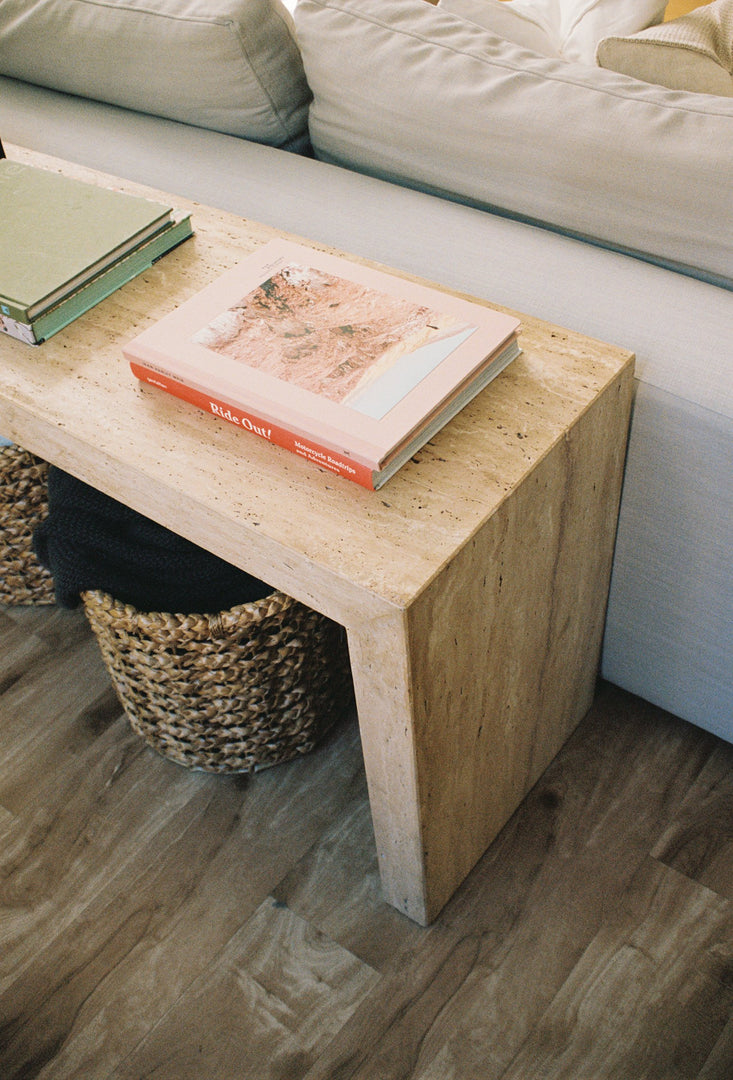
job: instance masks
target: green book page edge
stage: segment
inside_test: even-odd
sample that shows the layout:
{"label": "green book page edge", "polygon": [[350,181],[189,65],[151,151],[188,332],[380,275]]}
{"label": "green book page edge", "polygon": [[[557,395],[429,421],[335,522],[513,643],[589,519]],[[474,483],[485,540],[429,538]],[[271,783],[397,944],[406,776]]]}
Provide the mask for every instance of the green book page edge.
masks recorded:
{"label": "green book page edge", "polygon": [[193,234],[190,215],[185,214],[138,249],[43,314],[31,323],[22,323],[0,313],[0,330],[31,344],[39,344],[61,330],[70,323],[147,269],[160,258]]}

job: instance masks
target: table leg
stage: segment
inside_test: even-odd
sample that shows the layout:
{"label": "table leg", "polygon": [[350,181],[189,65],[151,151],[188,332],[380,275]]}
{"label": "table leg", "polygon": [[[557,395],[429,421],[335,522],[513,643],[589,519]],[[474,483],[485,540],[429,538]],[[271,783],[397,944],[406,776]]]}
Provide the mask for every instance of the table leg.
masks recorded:
{"label": "table leg", "polygon": [[348,632],[349,650],[380,870],[385,900],[424,926],[429,920],[421,830],[420,798],[414,753],[414,725],[410,657],[406,614],[397,608]]}
{"label": "table leg", "polygon": [[348,632],[371,805],[385,899],[414,920],[425,925],[433,920],[540,776],[590,706],[598,668],[620,489],[630,390],[630,380],[609,389],[539,463],[406,609],[391,608]]}

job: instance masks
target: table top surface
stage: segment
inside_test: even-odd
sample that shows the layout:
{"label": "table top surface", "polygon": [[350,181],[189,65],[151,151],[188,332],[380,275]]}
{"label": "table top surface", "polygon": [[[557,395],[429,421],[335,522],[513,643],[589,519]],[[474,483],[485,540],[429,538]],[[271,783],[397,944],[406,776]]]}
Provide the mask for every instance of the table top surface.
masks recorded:
{"label": "table top surface", "polygon": [[356,611],[362,616],[409,604],[549,451],[595,399],[633,360],[629,352],[520,314],[522,354],[378,492],[369,491],[134,379],[120,345],[278,233],[270,227],[11,146],[5,149],[9,157],[168,201],[191,212],[196,235],[38,348],[0,335],[0,433],[84,480],[347,625]]}

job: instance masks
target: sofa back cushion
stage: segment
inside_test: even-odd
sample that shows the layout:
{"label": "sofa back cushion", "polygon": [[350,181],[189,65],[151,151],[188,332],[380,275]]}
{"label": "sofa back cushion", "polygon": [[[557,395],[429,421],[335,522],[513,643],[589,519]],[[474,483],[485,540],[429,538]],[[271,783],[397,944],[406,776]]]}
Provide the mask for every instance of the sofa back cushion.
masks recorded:
{"label": "sofa back cushion", "polygon": [[292,17],[279,0],[2,0],[0,7],[0,73],[40,85],[270,144],[294,146],[307,140],[307,110],[310,97],[292,27]]}
{"label": "sofa back cushion", "polygon": [[422,0],[300,0],[295,12],[296,30],[313,99],[310,111],[310,137],[318,157],[388,179],[538,223],[667,265],[724,285],[733,286],[733,103],[732,99],[675,92],[593,66],[541,56]]}

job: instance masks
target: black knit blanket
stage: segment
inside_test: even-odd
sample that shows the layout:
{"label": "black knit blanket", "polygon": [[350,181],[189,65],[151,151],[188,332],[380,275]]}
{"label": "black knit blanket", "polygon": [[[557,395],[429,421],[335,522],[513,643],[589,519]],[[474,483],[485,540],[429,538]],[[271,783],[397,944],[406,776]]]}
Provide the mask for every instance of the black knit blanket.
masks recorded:
{"label": "black knit blanket", "polygon": [[53,575],[57,603],[71,609],[79,605],[81,591],[99,588],[121,601],[144,611],[209,614],[264,597],[272,591],[271,587],[53,466],[48,473],[49,515],[34,532],[33,548],[38,559]]}

